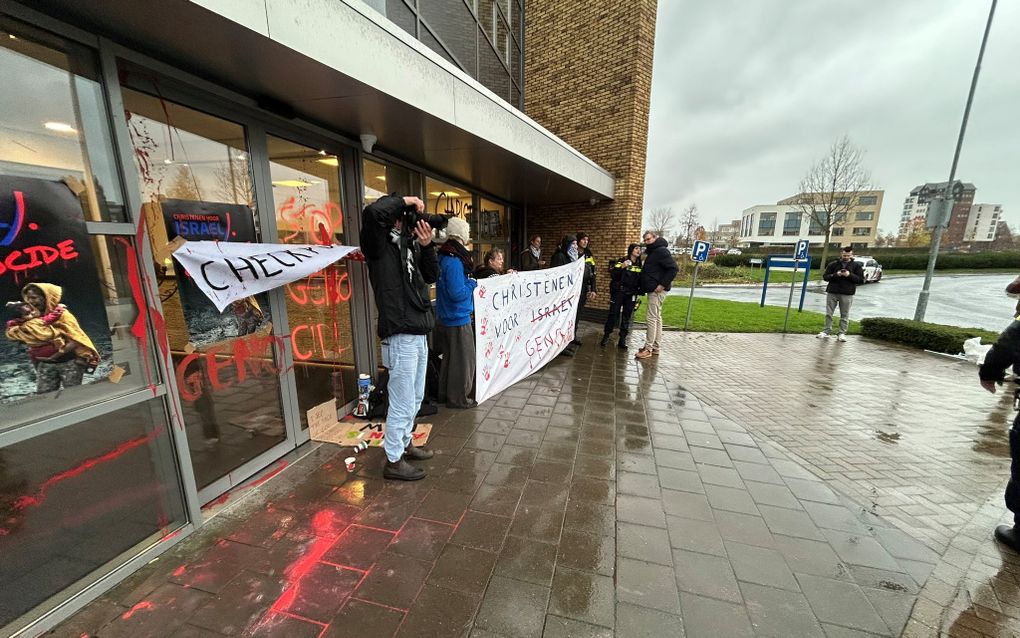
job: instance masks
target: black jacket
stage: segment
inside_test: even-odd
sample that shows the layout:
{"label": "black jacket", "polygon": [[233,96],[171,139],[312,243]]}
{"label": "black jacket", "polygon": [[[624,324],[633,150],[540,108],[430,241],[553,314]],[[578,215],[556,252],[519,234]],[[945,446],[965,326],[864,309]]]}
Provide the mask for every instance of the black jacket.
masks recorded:
{"label": "black jacket", "polygon": [[520,253],[520,271],[527,271],[540,269],[539,259],[534,256],[529,249],[526,249]]}
{"label": "black jacket", "polygon": [[585,262],[584,273],[582,285],[582,296],[590,292],[597,292],[596,281],[597,281],[595,260],[591,251],[586,247],[582,252],[579,248],[579,258]]}
{"label": "black jacket", "polygon": [[428,334],[436,324],[427,284],[435,283],[438,276],[437,256],[433,245],[422,247],[413,236],[402,234],[395,244],[390,231],[404,208],[403,197],[385,196],[366,207],[363,212],[360,242],[367,264],[378,311],[377,335],[382,339],[394,334]]}
{"label": "black jacket", "polygon": [[983,363],[979,369],[980,380],[1002,382],[1007,368],[1014,365],[1014,373],[1020,372],[1020,321],[1015,320],[1000,334],[998,339],[986,355]]}
{"label": "black jacket", "polygon": [[842,259],[837,259],[829,264],[826,268],[822,278],[829,283],[826,288],[827,293],[846,295],[854,295],[857,285],[864,284],[864,278],[863,267],[859,262],[851,260],[845,267],[850,274],[845,277],[838,276],[837,273],[844,268]]}
{"label": "black jacket", "polygon": [[641,261],[640,257],[628,267],[624,263],[630,256],[625,256],[618,259],[610,261],[609,265],[610,281],[610,294],[634,295],[641,294],[640,281],[642,270]]}
{"label": "black jacket", "polygon": [[570,244],[574,241],[573,238],[564,238],[564,240],[554,253],[551,259],[551,267],[556,267],[568,264],[572,262],[568,251]]}
{"label": "black jacket", "polygon": [[495,269],[489,266],[485,265],[479,265],[474,271],[473,275],[474,279],[479,280],[495,276],[499,274]]}
{"label": "black jacket", "polygon": [[659,284],[667,291],[671,289],[671,285],[678,272],[678,267],[668,249],[668,242],[660,236],[651,245],[647,247],[641,272],[640,281],[640,290],[642,294],[653,292]]}

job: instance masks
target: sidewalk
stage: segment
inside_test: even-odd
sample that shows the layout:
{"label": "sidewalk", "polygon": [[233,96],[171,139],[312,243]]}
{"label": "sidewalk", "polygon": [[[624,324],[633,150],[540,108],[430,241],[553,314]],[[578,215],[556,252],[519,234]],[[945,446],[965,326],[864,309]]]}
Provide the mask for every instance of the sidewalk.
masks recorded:
{"label": "sidewalk", "polygon": [[805,336],[667,333],[663,355],[640,363],[611,347],[601,351],[591,330],[575,359],[562,358],[473,411],[440,411],[429,444],[436,452],[426,480],[409,484],[382,482],[380,450],[360,458],[358,471],[348,476],[338,447],[321,446],[257,488],[236,497],[212,523],[52,632],[58,636],[658,636],[784,636],[1012,635],[1020,629],[1019,559],[998,553],[990,529],[1002,517],[1001,490],[1008,472],[1004,444],[1010,409],[976,387],[974,371],[957,363],[858,339],[842,345]]}

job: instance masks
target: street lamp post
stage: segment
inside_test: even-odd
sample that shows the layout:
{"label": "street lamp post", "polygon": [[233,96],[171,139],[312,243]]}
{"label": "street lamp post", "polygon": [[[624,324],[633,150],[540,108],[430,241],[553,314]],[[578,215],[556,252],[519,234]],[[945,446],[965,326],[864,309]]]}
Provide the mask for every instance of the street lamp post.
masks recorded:
{"label": "street lamp post", "polygon": [[926,313],[932,279],[944,229],[943,222],[947,227],[950,222],[953,203],[952,196],[953,186],[963,141],[984,54],[996,6],[998,0],[992,0],[976,64],[974,70],[949,177],[946,187],[943,192],[948,214],[945,221],[938,219],[932,235],[928,263],[923,286],[918,298],[914,316],[914,321],[923,321]]}

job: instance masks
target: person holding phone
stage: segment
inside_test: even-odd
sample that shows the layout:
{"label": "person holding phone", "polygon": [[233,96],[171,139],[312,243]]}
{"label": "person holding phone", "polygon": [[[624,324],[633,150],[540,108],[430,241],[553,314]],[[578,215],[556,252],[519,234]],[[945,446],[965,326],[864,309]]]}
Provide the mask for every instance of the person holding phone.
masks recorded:
{"label": "person holding phone", "polygon": [[821,339],[831,337],[834,310],[838,305],[840,313],[839,331],[836,338],[840,342],[845,342],[849,324],[849,315],[857,286],[864,283],[863,265],[854,260],[853,250],[851,246],[842,247],[840,258],[830,263],[824,271],[823,278],[828,284],[826,288],[826,308],[824,329],[816,336]]}

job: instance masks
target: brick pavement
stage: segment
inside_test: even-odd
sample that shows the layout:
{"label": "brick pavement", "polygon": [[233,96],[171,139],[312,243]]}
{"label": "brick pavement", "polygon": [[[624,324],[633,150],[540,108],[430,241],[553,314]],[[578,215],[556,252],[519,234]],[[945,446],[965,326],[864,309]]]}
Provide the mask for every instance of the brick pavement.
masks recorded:
{"label": "brick pavement", "polygon": [[[900,635],[1011,635],[1020,604],[1019,561],[1000,554],[990,539],[990,527],[1003,514],[996,500],[1004,478],[1001,440],[983,410],[995,401],[960,385],[961,368],[953,362],[857,340],[844,344],[773,335],[666,335],[665,355],[643,363],[613,349],[598,350],[592,331],[576,359],[561,359],[473,411],[443,412],[434,420],[429,478],[413,485],[382,482],[378,450],[352,475],[343,470],[340,448],[321,446],[257,489],[242,493],[204,528],[52,632],[62,636],[393,636],[837,636]],[[922,544],[903,532],[922,522]],[[933,410],[905,409],[924,398]],[[846,383],[831,382],[837,368]],[[778,370],[790,373],[767,383]]]}

